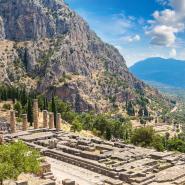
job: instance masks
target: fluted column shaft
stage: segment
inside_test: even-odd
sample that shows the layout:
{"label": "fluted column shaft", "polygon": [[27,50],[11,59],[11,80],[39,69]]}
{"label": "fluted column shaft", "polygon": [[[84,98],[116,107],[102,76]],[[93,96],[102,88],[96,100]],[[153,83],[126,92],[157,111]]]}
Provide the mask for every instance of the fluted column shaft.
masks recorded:
{"label": "fluted column shaft", "polygon": [[22,125],[22,129],[23,131],[27,131],[28,127],[28,123],[27,114],[23,114],[22,117],[22,121],[23,121]]}
{"label": "fluted column shaft", "polygon": [[10,112],[10,125],[11,133],[15,133],[16,131],[16,123],[15,112],[16,111],[12,110]]}
{"label": "fluted column shaft", "polygon": [[33,119],[34,125],[34,129],[38,129],[39,128],[38,119],[39,110],[38,109],[38,100],[36,99],[34,99],[33,106]]}
{"label": "fluted column shaft", "polygon": [[54,114],[53,113],[49,113],[49,129],[54,129]]}
{"label": "fluted column shaft", "polygon": [[43,126],[44,128],[48,128],[48,112],[49,111],[45,110],[43,112]]}
{"label": "fluted column shaft", "polygon": [[59,113],[58,112],[57,117],[56,130],[59,131],[61,130],[61,114]]}

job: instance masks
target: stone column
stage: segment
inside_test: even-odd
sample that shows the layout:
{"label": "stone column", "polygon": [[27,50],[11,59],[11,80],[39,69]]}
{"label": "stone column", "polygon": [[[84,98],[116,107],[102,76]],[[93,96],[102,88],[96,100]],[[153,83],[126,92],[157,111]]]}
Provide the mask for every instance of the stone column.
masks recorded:
{"label": "stone column", "polygon": [[57,113],[57,117],[56,126],[56,130],[59,131],[61,130],[61,114],[59,113]]}
{"label": "stone column", "polygon": [[54,129],[54,114],[53,113],[49,113],[49,129]]}
{"label": "stone column", "polygon": [[22,129],[23,131],[27,131],[28,127],[28,125],[27,114],[23,114],[22,117],[23,124],[22,125]]}
{"label": "stone column", "polygon": [[33,119],[34,125],[34,129],[38,129],[39,128],[38,121],[38,116],[39,112],[38,107],[38,100],[36,99],[34,99],[33,106]]}
{"label": "stone column", "polygon": [[47,110],[43,110],[43,126],[44,128],[48,128],[48,111]]}
{"label": "stone column", "polygon": [[16,111],[12,110],[10,112],[10,125],[11,133],[15,133],[16,131],[16,123],[15,112]]}

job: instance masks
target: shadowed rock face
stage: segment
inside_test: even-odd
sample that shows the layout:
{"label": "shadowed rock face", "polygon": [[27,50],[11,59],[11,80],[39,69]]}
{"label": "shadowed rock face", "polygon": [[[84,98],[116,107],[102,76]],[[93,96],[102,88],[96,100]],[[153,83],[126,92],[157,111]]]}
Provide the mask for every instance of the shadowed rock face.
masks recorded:
{"label": "shadowed rock face", "polygon": [[71,102],[75,110],[80,111],[95,110],[102,111],[109,110],[112,106],[110,98],[115,99],[114,104],[118,104],[121,108],[125,103],[126,99],[130,99],[135,100],[141,96],[141,91],[143,96],[150,97],[150,92],[158,97],[158,92],[152,90],[143,83],[135,78],[127,69],[125,61],[116,48],[103,42],[89,27],[87,23],[67,6],[62,0],[0,0],[0,40],[7,39],[0,42],[0,46],[3,46],[0,52],[0,71],[2,75],[0,81],[19,86],[26,84],[28,88],[32,87],[49,96],[54,92],[62,99]]}

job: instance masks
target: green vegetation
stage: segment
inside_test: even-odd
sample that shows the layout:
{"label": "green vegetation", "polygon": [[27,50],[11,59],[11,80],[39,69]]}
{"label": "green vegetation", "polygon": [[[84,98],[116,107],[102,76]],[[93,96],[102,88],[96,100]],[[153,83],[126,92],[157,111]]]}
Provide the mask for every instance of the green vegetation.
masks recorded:
{"label": "green vegetation", "polygon": [[11,105],[9,103],[5,103],[3,106],[3,109],[8,110],[12,109],[11,108]]}
{"label": "green vegetation", "polygon": [[177,151],[185,153],[185,133],[182,133],[175,137],[170,138],[168,133],[167,132],[165,136],[161,136],[157,134],[156,133],[152,127],[141,127],[143,128],[138,128],[134,130],[132,134],[131,141],[132,144],[144,147],[150,147],[154,148],[159,151],[169,150],[170,151]]}
{"label": "green vegetation", "polygon": [[133,105],[131,101],[130,100],[126,108],[127,110],[128,115],[131,116],[135,116],[135,110]]}
{"label": "green vegetation", "polygon": [[82,125],[79,119],[78,120],[77,118],[73,120],[71,128],[71,131],[76,132],[76,131],[79,132],[83,129],[82,126]]}
{"label": "green vegetation", "polygon": [[57,112],[61,113],[62,119],[71,124],[71,130],[75,132],[83,130],[89,130],[93,132],[97,135],[101,137],[105,138],[109,140],[113,138],[118,138],[123,139],[127,141],[130,137],[132,128],[129,119],[124,118],[120,115],[118,115],[113,118],[111,116],[104,114],[96,114],[92,112],[86,113],[77,113],[72,110],[71,106],[67,103],[62,101],[57,97],[52,96],[51,100],[47,99],[44,95],[38,95],[34,92],[27,92],[23,89],[19,90],[21,89],[10,87],[4,86],[0,88],[1,100],[13,100],[14,104],[14,110],[16,110],[16,114],[19,120],[22,113],[28,113],[28,120],[31,126],[32,125],[33,119],[33,109],[32,111],[33,103],[33,99],[37,98],[39,103],[39,108],[42,110],[48,110],[54,113],[55,121],[56,126],[56,118]]}
{"label": "green vegetation", "polygon": [[0,145],[0,184],[3,185],[3,181],[7,179],[14,179],[16,180],[21,173],[38,173],[40,169],[40,163],[39,159],[40,155],[36,150],[30,148],[22,142],[21,141],[17,141],[19,142],[16,142],[8,144]]}
{"label": "green vegetation", "polygon": [[13,108],[16,112],[16,116],[19,117],[21,116],[22,112],[22,106],[20,102],[18,101],[14,104]]}
{"label": "green vegetation", "polygon": [[56,126],[57,122],[56,124],[57,120],[57,108],[56,101],[54,95],[52,96],[51,109],[51,110],[54,114],[54,122],[55,128]]}
{"label": "green vegetation", "polygon": [[[181,152],[185,152],[185,134],[181,133],[178,137],[170,138],[168,134],[161,136],[155,133],[153,128],[147,126],[147,122],[154,118],[151,117],[147,108],[148,100],[146,99],[142,99],[138,100],[140,105],[139,114],[140,122],[143,127],[135,129],[133,129],[129,119],[117,114],[117,115],[112,116],[108,114],[97,114],[93,112],[84,113],[80,113],[74,112],[69,104],[61,100],[57,97],[53,96],[49,99],[43,95],[38,95],[34,92],[27,92],[23,89],[17,89],[10,87],[0,87],[0,100],[11,100],[15,103],[13,107],[16,111],[17,119],[21,119],[21,113],[28,113],[28,120],[32,126],[33,118],[33,112],[32,108],[33,104],[33,99],[37,98],[39,103],[39,108],[42,110],[47,110],[54,113],[56,119],[56,118],[57,112],[61,113],[62,119],[71,124],[71,131],[75,132],[79,132],[82,130],[90,130],[96,135],[105,139],[110,140],[115,138],[124,140],[125,143],[130,143],[138,146],[155,148],[159,151],[168,150],[172,150]],[[128,114],[132,116],[135,116],[134,102],[129,101],[126,106]],[[164,119],[170,119],[164,113]],[[55,119],[55,125],[56,121]]]}

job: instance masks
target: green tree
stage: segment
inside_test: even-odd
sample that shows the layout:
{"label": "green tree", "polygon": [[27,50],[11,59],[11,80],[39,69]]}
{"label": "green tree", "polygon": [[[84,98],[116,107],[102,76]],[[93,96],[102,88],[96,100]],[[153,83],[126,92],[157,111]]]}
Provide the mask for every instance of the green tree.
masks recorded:
{"label": "green tree", "polygon": [[22,89],[20,93],[20,101],[22,105],[22,106],[26,105],[27,101],[28,98],[27,93],[25,89]]}
{"label": "green tree", "polygon": [[142,117],[140,120],[140,124],[145,126],[146,124],[146,120]]}
{"label": "green tree", "polygon": [[130,100],[127,106],[127,112],[129,116],[135,116],[135,112],[134,107],[131,101]]}
{"label": "green tree", "polygon": [[143,108],[140,108],[138,114],[141,118],[142,117],[144,116],[144,112]]}
{"label": "green tree", "polygon": [[21,103],[17,101],[14,105],[13,107],[16,112],[16,114],[19,118],[21,115],[22,111],[22,107]]}
{"label": "green tree", "polygon": [[149,112],[146,106],[142,109],[144,110],[144,115],[145,117],[149,117]]}
{"label": "green tree", "polygon": [[9,179],[14,179],[16,180],[18,176],[22,173],[35,173],[39,172],[40,168],[40,163],[39,159],[40,155],[36,150],[30,148],[22,142],[20,141],[4,145],[0,145],[0,184],[2,185],[4,180]]}
{"label": "green tree", "polygon": [[52,111],[54,114],[54,124],[56,128],[57,116],[57,108],[56,101],[54,95],[52,97],[52,101],[51,105]]}
{"label": "green tree", "polygon": [[78,118],[76,118],[73,122],[71,127],[71,131],[76,132],[80,132],[82,129],[82,125]]}
{"label": "green tree", "polygon": [[136,145],[139,145],[144,147],[151,146],[155,135],[155,132],[153,128],[148,126],[149,127],[145,127],[137,128],[133,131],[133,134],[131,138],[131,142]]}
{"label": "green tree", "polygon": [[159,135],[155,135],[153,139],[152,146],[158,151],[163,152],[165,149],[164,142],[164,138],[163,137]]}
{"label": "green tree", "polygon": [[48,110],[48,102],[47,97],[44,97],[44,103],[43,110]]}

